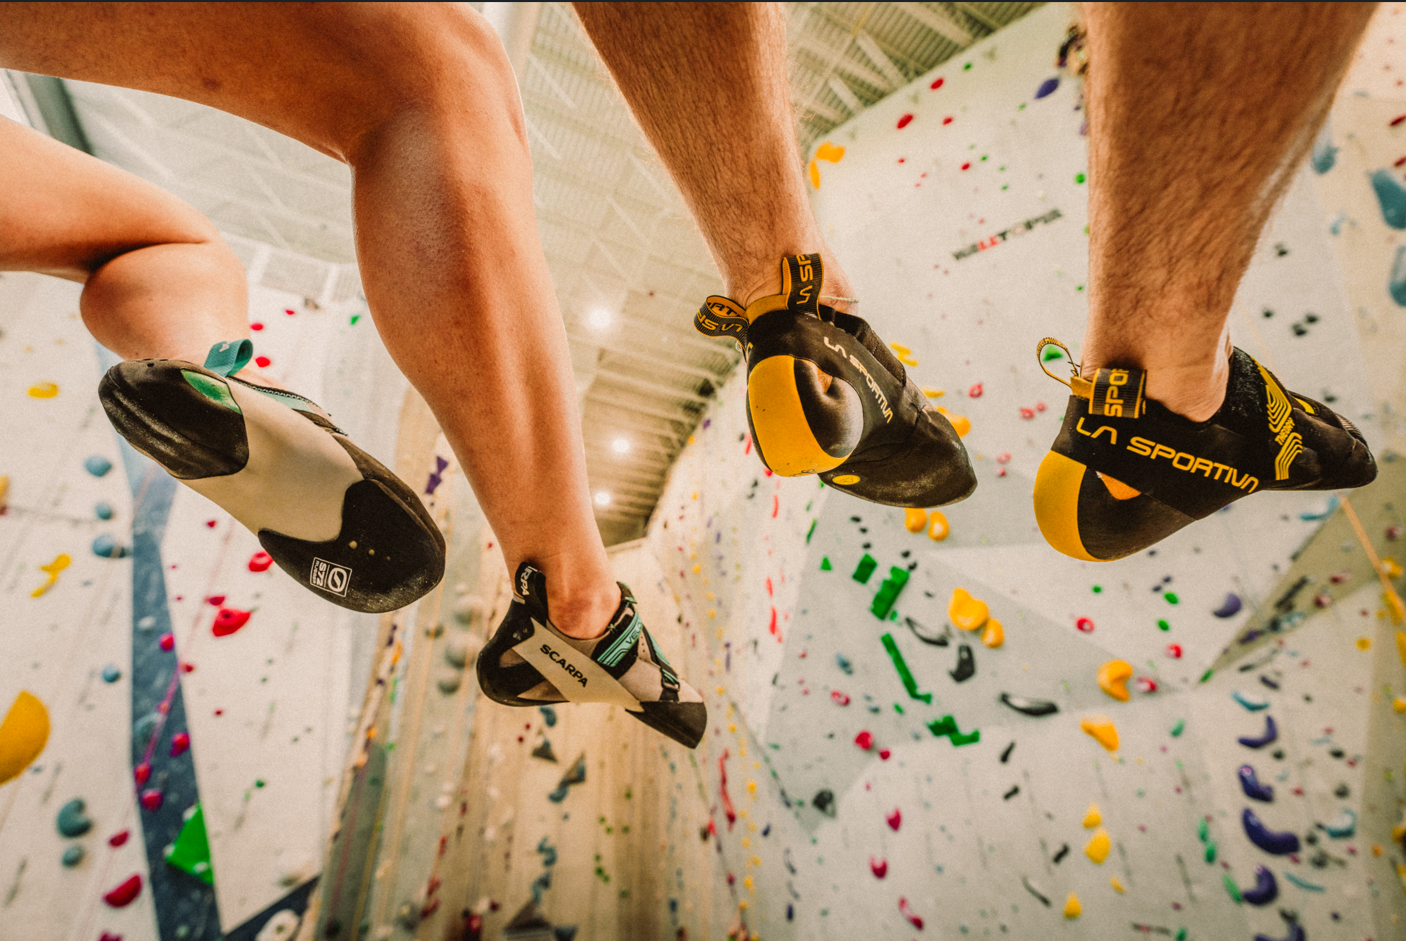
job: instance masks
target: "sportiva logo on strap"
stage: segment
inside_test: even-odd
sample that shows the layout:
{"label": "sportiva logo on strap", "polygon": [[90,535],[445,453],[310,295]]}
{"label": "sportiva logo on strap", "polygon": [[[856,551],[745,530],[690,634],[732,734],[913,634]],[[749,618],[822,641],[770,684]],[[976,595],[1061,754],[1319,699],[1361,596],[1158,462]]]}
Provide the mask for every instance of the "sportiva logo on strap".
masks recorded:
{"label": "sportiva logo on strap", "polygon": [[1143,390],[1145,383],[1145,373],[1140,370],[1132,370],[1120,368],[1106,368],[1098,370],[1091,396],[1091,414],[1098,416],[1120,418],[1136,418],[1144,411]]}
{"label": "sportiva logo on strap", "polygon": [[818,316],[818,306],[823,278],[820,254],[814,254],[786,256],[784,270],[786,284],[782,287],[788,298],[788,307],[794,311]]}
{"label": "sportiva logo on strap", "polygon": [[740,346],[744,343],[749,323],[744,309],[731,299],[715,295],[709,297],[695,315],[695,328],[704,335],[735,340]]}
{"label": "sportiva logo on strap", "polygon": [[1269,429],[1280,449],[1275,461],[1276,480],[1287,480],[1293,462],[1303,450],[1302,437],[1296,430],[1291,416],[1292,406],[1284,392],[1265,369],[1255,362],[1265,382],[1267,393],[1267,406]]}

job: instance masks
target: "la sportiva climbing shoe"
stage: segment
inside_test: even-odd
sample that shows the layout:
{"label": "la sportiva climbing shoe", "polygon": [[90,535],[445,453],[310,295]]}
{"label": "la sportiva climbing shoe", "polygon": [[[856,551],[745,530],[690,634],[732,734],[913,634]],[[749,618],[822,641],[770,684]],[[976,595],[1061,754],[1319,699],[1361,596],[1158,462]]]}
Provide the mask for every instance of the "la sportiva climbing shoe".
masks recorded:
{"label": "la sportiva climbing shoe", "polygon": [[[1115,560],[1135,553],[1244,496],[1266,490],[1325,490],[1360,487],[1374,480],[1377,468],[1364,437],[1352,423],[1317,401],[1288,391],[1272,373],[1239,348],[1232,350],[1225,401],[1216,414],[1202,423],[1185,419],[1145,396],[1145,371],[1129,368],[1101,368],[1092,380],[1080,378],[1077,365],[1069,382],[1044,370],[1072,389],[1059,436],[1038,469],[1034,489],[1034,509],[1040,530],[1051,546],[1067,556],[1090,561]],[[1064,345],[1046,337],[1037,347],[1037,359],[1047,345]]]}
{"label": "la sportiva climbing shoe", "polygon": [[865,320],[821,304],[823,274],[820,254],[786,256],[781,262],[782,293],[753,301],[746,309],[728,297],[710,296],[695,317],[695,328],[707,335],[735,339],[743,349],[747,364],[749,427],[761,461],[782,477],[817,473],[826,484],[863,499],[894,506],[926,508],[961,500],[972,492],[977,483],[958,433],[907,376],[903,366]]}
{"label": "la sportiva climbing shoe", "polygon": [[500,627],[477,657],[476,668],[480,687],[491,700],[510,706],[539,706],[562,702],[609,702],[623,707],[630,715],[690,749],[697,746],[706,727],[707,713],[702,697],[676,674],[639,618],[634,598],[625,584],[619,582],[621,601],[604,635],[586,641],[569,637],[558,630],[550,619],[545,575],[531,562],[520,564],[514,582],[514,599]]}
{"label": "la sportiva climbing shoe", "polygon": [[318,406],[295,393],[248,384],[235,375],[252,357],[252,342],[244,340],[214,345],[202,367],[182,360],[154,359],[122,362],[108,371],[99,384],[99,399],[116,430],[137,450],[150,457],[184,483],[221,506],[258,537],[263,548],[284,571],[317,594],[338,605],[362,612],[386,612],[405,606],[433,588],[443,576],[446,543],[416,494],[387,468],[352,443]]}

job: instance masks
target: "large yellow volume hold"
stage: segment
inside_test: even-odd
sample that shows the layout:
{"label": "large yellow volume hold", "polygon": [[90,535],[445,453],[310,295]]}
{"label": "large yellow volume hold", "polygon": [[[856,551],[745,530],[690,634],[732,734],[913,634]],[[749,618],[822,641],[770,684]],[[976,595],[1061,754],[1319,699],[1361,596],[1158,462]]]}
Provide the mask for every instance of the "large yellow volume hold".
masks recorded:
{"label": "large yellow volume hold", "polygon": [[1094,738],[1110,752],[1116,751],[1119,746],[1119,736],[1115,725],[1107,716],[1099,715],[1092,715],[1081,719],[1081,729]]}
{"label": "large yellow volume hold", "polygon": [[1068,919],[1076,919],[1082,914],[1082,906],[1076,894],[1070,891],[1063,910],[1064,917]]}
{"label": "large yellow volume hold", "polygon": [[1105,829],[1100,827],[1091,838],[1085,848],[1085,855],[1096,864],[1101,864],[1106,860],[1111,848],[1111,841]]}
{"label": "large yellow volume hold", "polygon": [[1114,659],[1103,664],[1099,668],[1097,674],[1097,681],[1100,689],[1108,695],[1120,701],[1127,702],[1130,698],[1130,694],[1127,688],[1127,680],[1133,676],[1133,666],[1126,661]]}
{"label": "large yellow volume hold", "polygon": [[973,597],[963,588],[955,588],[949,604],[949,618],[955,627],[968,631],[975,630],[983,626],[989,618],[989,609],[985,602]]}
{"label": "large yellow volume hold", "polygon": [[24,771],[42,752],[47,742],[50,730],[50,724],[47,709],[39,699],[27,691],[20,691],[0,726],[0,784],[4,784]]}

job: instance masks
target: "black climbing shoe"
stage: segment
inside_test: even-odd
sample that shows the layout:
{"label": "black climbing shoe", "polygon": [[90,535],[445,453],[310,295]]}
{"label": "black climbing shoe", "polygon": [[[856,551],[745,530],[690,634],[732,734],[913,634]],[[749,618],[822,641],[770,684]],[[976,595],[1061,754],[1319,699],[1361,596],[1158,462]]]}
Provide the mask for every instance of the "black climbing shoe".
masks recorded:
{"label": "black climbing shoe", "polygon": [[[766,466],[783,477],[817,473],[826,484],[863,499],[895,506],[923,508],[949,504],[970,495],[977,483],[964,448],[950,422],[928,403],[922,391],[907,377],[903,366],[864,320],[818,303],[824,278],[819,254],[788,256],[781,263],[783,291],[757,300],[745,309],[731,299],[713,295],[697,313],[694,326],[703,334],[736,339],[747,360],[749,426],[759,455]],[[833,378],[823,382],[820,371]]]}
{"label": "black climbing shoe", "polygon": [[677,676],[642,623],[627,585],[620,583],[621,601],[604,636],[583,641],[561,634],[549,617],[545,575],[528,561],[519,565],[514,584],[514,600],[496,633],[480,653],[476,665],[480,687],[491,700],[510,706],[539,706],[562,702],[607,702],[622,706],[631,716],[691,749],[697,746],[706,727],[707,713],[701,695]]}
{"label": "black climbing shoe", "polygon": [[416,494],[389,470],[352,443],[314,403],[293,393],[251,385],[234,376],[252,357],[252,342],[244,340],[212,346],[204,367],[180,360],[158,359],[122,362],[108,371],[99,384],[99,398],[113,426],[133,446],[196,491],[217,503],[255,534],[272,559],[297,581],[335,604],[362,612],[384,612],[401,608],[430,591],[443,576],[446,543]]}
{"label": "black climbing shoe", "polygon": [[[1376,465],[1363,436],[1354,425],[1319,402],[1291,392],[1243,350],[1232,352],[1226,398],[1219,411],[1207,421],[1193,422],[1144,397],[1145,372],[1129,368],[1101,368],[1092,381],[1080,378],[1077,365],[1069,382],[1072,391],[1059,435],[1038,469],[1034,489],[1034,507],[1040,530],[1051,546],[1067,556],[1090,561],[1115,560],[1135,553],[1242,497],[1264,490],[1329,490],[1364,486],[1376,477]],[[1037,359],[1046,345],[1064,346],[1047,337],[1037,347]]]}

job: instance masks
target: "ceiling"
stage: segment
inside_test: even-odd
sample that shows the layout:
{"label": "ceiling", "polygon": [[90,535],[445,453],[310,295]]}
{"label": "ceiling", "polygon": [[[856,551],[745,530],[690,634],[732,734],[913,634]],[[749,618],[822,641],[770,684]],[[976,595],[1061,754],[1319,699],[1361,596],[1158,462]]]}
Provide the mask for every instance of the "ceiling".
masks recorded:
{"label": "ceiling", "polygon": [[[735,346],[694,333],[690,317],[704,297],[721,289],[719,276],[681,198],[635,124],[567,4],[497,4],[489,18],[515,24],[519,37],[504,35],[518,71],[535,173],[534,193],[542,239],[570,340],[597,516],[607,544],[641,536],[673,461],[717,387],[738,363]],[[330,304],[362,303],[353,250],[349,168],[261,126],[182,100],[106,86],[29,77],[53,133],[168,189],[213,219],[248,266],[258,257],[262,283]],[[788,3],[789,63],[796,130],[803,153],[832,129],[983,37],[1038,7],[1039,3]],[[56,132],[53,99],[65,99],[76,121],[67,134]]]}

